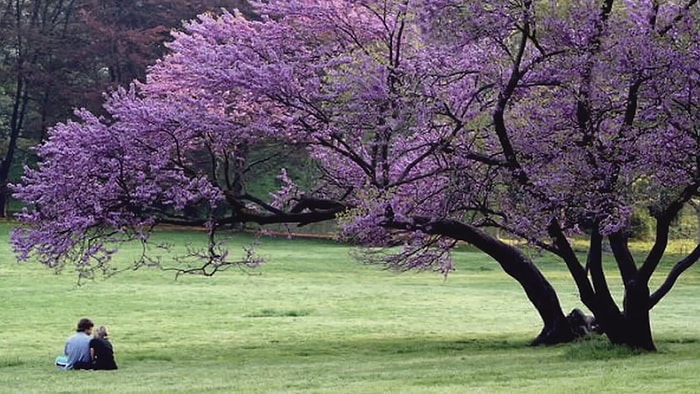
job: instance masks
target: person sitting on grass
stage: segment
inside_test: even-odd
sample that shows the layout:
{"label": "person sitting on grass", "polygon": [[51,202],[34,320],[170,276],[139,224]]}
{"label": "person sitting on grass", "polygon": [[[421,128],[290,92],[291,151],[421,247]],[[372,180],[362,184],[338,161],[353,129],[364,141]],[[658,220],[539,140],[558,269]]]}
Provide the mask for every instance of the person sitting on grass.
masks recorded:
{"label": "person sitting on grass", "polygon": [[100,326],[96,331],[93,339],[89,343],[91,360],[93,360],[92,368],[96,370],[115,370],[118,368],[114,358],[113,347],[109,340],[109,333],[106,326]]}
{"label": "person sitting on grass", "polygon": [[76,333],[66,340],[64,352],[67,359],[64,369],[67,370],[91,369],[90,346],[92,329],[94,325],[90,319],[84,318],[78,322]]}

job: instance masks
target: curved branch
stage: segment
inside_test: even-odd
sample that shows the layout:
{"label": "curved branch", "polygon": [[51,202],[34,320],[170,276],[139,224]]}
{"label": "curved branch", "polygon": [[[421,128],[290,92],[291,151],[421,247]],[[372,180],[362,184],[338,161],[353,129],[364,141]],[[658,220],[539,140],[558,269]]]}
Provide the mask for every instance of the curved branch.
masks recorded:
{"label": "curved branch", "polygon": [[668,244],[671,221],[664,218],[657,218],[656,223],[656,230],[655,241],[639,271],[640,280],[647,283],[653,273],[656,269],[665,251]]}
{"label": "curved branch", "polygon": [[657,215],[656,237],[655,242],[647,257],[639,270],[640,279],[647,283],[658,266],[667,246],[669,233],[672,220],[680,211],[683,207],[685,203],[689,201],[697,191],[698,187],[698,182],[696,181],[684,189],[678,198],[674,201],[663,211]]}
{"label": "curved branch", "polygon": [[[300,226],[335,219],[336,215],[346,210],[348,206],[339,201],[333,200],[304,197],[288,212],[277,209],[250,195],[246,195],[233,206],[234,212],[230,216],[212,219],[192,218],[168,215],[163,212],[157,212],[162,216],[157,219],[158,224],[165,224],[189,227],[202,227],[212,222],[221,225],[245,223],[268,224],[296,224]],[[245,208],[241,200],[253,202],[260,205],[264,209],[268,212],[256,212]]]}
{"label": "curved branch", "polygon": [[612,251],[618,266],[625,287],[635,280],[638,272],[634,258],[629,250],[628,237],[621,232],[610,234],[608,237]]}
{"label": "curved branch", "polygon": [[[402,222],[389,219],[383,224],[389,228],[412,231],[420,230],[427,234],[445,236],[470,243],[494,259],[508,275],[514,278],[521,286],[539,313],[545,323],[545,330],[550,324],[552,329],[564,318],[558,297],[551,285],[534,263],[517,248],[507,244],[495,237],[469,224],[447,218],[414,217],[409,221]],[[538,337],[533,344],[540,343]]]}
{"label": "curved branch", "polygon": [[675,264],[668,274],[665,280],[654,293],[651,294],[649,302],[649,309],[651,309],[672,289],[675,283],[682,273],[695,264],[700,257],[700,244],[698,244],[692,252],[687,257]]}
{"label": "curved branch", "polygon": [[596,224],[591,235],[589,251],[587,261],[587,266],[590,271],[592,281],[596,294],[597,301],[602,312],[603,310],[611,312],[603,314],[606,316],[619,315],[620,311],[613,298],[609,289],[603,268],[602,261],[602,244],[603,238]]}
{"label": "curved branch", "polygon": [[283,215],[284,211],[281,210],[274,207],[260,199],[247,193],[243,195],[238,197],[241,200],[245,201],[249,201],[274,214]]}
{"label": "curved branch", "polygon": [[[242,210],[233,215],[230,221],[240,223],[254,223],[262,225],[267,224],[290,224],[294,223],[301,227],[313,223],[335,219],[336,215],[347,209],[345,205],[338,202],[334,202],[334,207],[327,209],[321,209],[304,212],[284,212],[269,214],[263,214]],[[318,200],[321,201],[333,201],[331,200]],[[313,206],[309,204],[308,208]]]}
{"label": "curved branch", "polygon": [[[527,46],[529,33],[529,21],[527,15],[528,10],[525,11],[524,23],[517,53],[514,59],[510,77],[505,87],[499,94],[499,98],[495,109],[492,116],[494,121],[495,131],[507,162],[514,170],[518,170],[518,178],[521,183],[527,183],[527,179],[517,160],[513,146],[510,140],[505,122],[505,110],[523,74],[520,68],[525,51]],[[529,10],[531,2],[527,1],[525,5]]]}
{"label": "curved branch", "polygon": [[552,238],[557,251],[557,255],[563,259],[577,286],[581,300],[595,315],[598,310],[596,302],[595,292],[588,278],[586,271],[580,262],[569,242],[564,234],[558,222],[553,218],[548,228],[549,234]]}

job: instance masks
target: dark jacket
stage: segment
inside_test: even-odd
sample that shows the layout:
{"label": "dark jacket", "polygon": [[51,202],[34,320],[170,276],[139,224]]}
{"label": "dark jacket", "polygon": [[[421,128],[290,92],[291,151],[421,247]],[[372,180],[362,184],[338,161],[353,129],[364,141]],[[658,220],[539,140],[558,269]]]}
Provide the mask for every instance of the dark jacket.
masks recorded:
{"label": "dark jacket", "polygon": [[95,338],[90,341],[90,348],[94,350],[93,369],[100,370],[114,370],[118,368],[114,356],[112,344],[106,339],[99,338]]}

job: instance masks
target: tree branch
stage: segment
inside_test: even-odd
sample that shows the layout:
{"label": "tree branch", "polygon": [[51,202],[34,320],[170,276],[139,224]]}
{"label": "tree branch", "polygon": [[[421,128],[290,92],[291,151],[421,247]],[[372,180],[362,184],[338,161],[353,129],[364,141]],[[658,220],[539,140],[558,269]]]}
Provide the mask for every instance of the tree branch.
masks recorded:
{"label": "tree branch", "polygon": [[605,275],[602,262],[602,244],[603,238],[599,231],[597,223],[591,235],[590,244],[587,260],[587,266],[590,271],[592,282],[595,290],[597,302],[601,308],[605,307],[605,309],[615,311],[618,315],[620,312],[610,292]]}
{"label": "tree branch", "polygon": [[646,284],[657,267],[665,251],[668,244],[669,234],[671,221],[665,217],[656,219],[656,232],[654,244],[648,254],[644,262],[639,270],[639,280],[644,281]]}
{"label": "tree branch", "polygon": [[699,243],[688,256],[675,264],[668,274],[665,280],[655,292],[651,294],[649,302],[649,309],[652,309],[673,287],[680,275],[694,264],[700,259],[700,245]]}
{"label": "tree branch", "polygon": [[638,271],[634,259],[629,250],[628,241],[628,237],[621,232],[617,232],[608,236],[609,242],[618,266],[624,284],[627,286],[636,278]]}
{"label": "tree branch", "polygon": [[687,186],[680,194],[677,199],[670,204],[661,212],[655,215],[657,221],[655,242],[639,271],[640,279],[647,283],[658,266],[667,246],[669,233],[672,220],[680,211],[686,202],[690,200],[697,191],[698,185],[697,181]]}
{"label": "tree branch", "polygon": [[684,7],[682,12],[680,12],[675,16],[671,22],[658,31],[659,36],[663,36],[674,27],[675,23],[679,22],[685,16],[683,11],[687,11],[691,8],[698,3],[698,0],[690,0]]}
{"label": "tree branch", "polygon": [[557,255],[563,259],[578,288],[581,301],[595,314],[597,310],[596,303],[595,293],[588,278],[585,270],[565,236],[557,220],[553,219],[548,227],[548,231],[553,240],[558,252]]}

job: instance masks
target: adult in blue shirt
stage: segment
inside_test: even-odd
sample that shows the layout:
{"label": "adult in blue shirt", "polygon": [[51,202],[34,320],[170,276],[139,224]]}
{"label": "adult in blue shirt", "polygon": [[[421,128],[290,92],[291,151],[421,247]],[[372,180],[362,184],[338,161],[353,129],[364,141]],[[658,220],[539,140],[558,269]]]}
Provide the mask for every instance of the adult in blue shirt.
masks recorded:
{"label": "adult in blue shirt", "polygon": [[76,369],[91,369],[90,345],[92,329],[94,325],[90,319],[84,318],[78,322],[76,333],[66,340],[65,353],[68,359],[65,369],[67,370]]}

